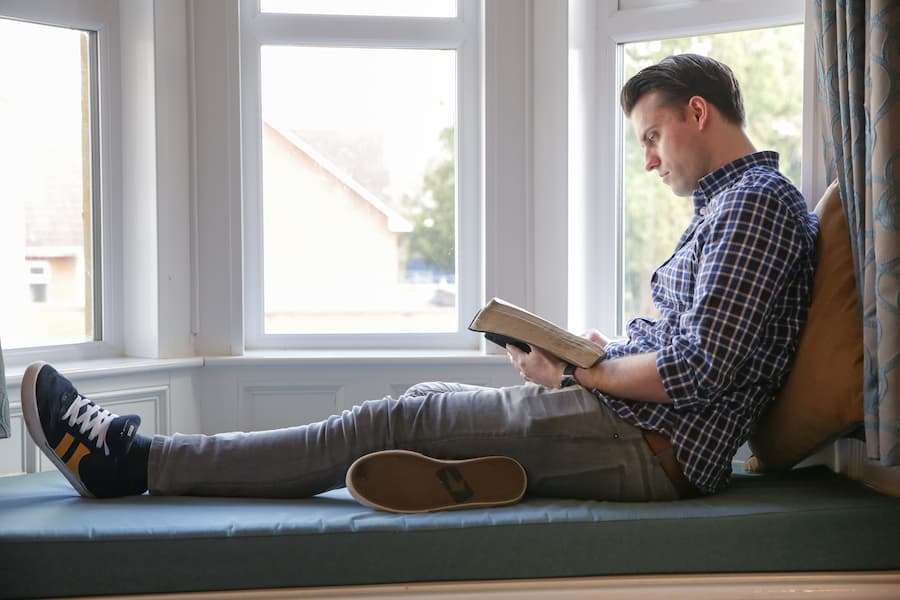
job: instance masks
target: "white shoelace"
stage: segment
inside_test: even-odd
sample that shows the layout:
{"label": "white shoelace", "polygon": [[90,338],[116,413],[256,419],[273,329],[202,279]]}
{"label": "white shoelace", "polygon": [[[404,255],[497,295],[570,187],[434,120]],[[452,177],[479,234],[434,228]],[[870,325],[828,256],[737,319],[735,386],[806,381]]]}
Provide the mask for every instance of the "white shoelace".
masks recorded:
{"label": "white shoelace", "polygon": [[[80,434],[88,433],[88,441],[95,441],[97,449],[103,449],[107,457],[110,453],[109,449],[105,442],[107,430],[113,419],[118,416],[98,406],[79,394],[73,401],[68,409],[62,417],[62,421],[68,419],[69,426],[79,426]],[[80,412],[82,407],[86,407],[84,412]]]}

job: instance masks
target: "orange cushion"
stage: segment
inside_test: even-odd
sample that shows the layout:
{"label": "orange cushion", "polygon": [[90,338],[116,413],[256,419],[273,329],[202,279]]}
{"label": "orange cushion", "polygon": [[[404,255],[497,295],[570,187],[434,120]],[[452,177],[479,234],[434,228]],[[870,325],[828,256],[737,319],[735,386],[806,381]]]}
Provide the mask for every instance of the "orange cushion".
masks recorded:
{"label": "orange cushion", "polygon": [[800,337],[793,367],[785,384],[776,399],[763,415],[749,441],[753,455],[744,466],[748,471],[765,471],[790,468],[837,437],[854,429],[863,422],[863,335],[848,227],[841,203],[836,181],[827,190],[815,210],[821,222],[817,245],[817,262],[809,316]]}

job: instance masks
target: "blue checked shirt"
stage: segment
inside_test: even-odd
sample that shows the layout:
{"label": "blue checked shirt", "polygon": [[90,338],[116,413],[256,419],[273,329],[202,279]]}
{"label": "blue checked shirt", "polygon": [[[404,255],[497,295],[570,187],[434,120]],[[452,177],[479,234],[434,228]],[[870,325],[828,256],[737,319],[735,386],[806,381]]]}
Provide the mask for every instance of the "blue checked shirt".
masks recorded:
{"label": "blue checked shirt", "polygon": [[765,407],[773,399],[785,379],[808,309],[813,279],[818,222],[795,187],[778,170],[778,153],[756,152],[728,164],[701,179],[693,196],[695,215],[670,258],[652,274],[651,293],[660,316],[656,319],[636,318],[627,325],[627,340],[607,345],[610,359],[629,354],[656,352],[656,365],[672,404],[649,403],[598,395],[620,418],[639,427],[662,432],[670,438],[686,477],[703,493],[715,492],[726,486],[731,476],[731,460]]}

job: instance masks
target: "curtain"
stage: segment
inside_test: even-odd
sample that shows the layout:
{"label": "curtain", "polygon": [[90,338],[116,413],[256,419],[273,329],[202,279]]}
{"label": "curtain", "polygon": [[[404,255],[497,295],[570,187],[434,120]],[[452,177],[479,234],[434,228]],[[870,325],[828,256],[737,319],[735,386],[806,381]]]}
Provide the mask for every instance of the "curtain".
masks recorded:
{"label": "curtain", "polygon": [[868,457],[888,466],[900,465],[900,210],[897,193],[900,182],[900,0],[815,0],[816,47],[819,105],[824,121],[824,141],[830,181],[837,178],[849,226],[864,326],[864,381],[866,450]]}

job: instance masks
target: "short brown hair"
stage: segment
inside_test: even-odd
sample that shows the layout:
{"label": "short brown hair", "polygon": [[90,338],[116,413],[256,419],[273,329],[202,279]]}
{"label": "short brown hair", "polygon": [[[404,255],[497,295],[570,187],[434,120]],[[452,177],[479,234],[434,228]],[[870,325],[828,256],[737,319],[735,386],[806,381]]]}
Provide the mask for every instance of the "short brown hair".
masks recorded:
{"label": "short brown hair", "polygon": [[745,111],[740,87],[731,69],[726,65],[714,59],[705,56],[693,54],[681,54],[667,57],[658,63],[644,68],[628,80],[621,90],[620,102],[626,116],[630,116],[635,105],[645,94],[656,92],[661,94],[662,102],[667,106],[679,106],[685,104],[693,96],[701,96],[718,109],[727,121],[743,127],[745,120]]}

